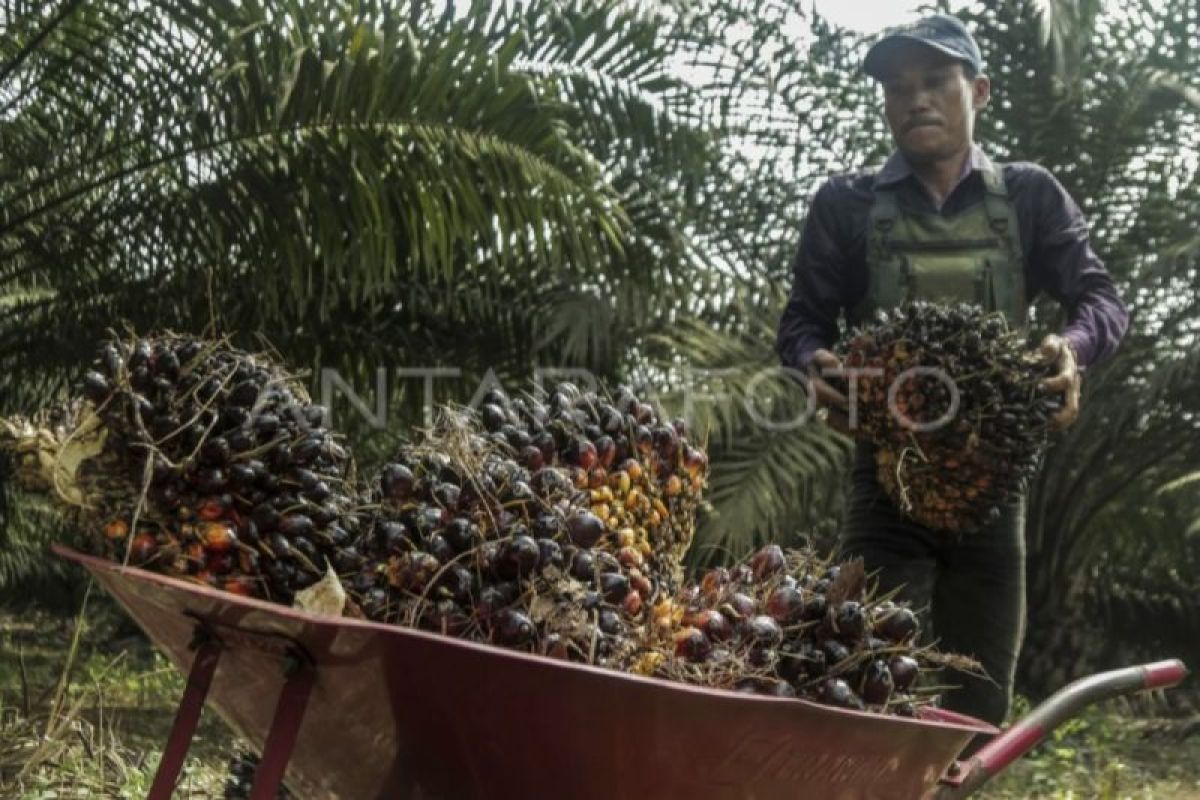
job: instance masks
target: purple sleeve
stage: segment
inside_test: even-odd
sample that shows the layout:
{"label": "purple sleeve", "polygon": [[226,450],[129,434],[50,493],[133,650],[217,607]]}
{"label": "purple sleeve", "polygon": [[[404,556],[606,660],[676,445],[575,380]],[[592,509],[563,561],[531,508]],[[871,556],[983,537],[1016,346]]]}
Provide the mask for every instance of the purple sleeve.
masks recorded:
{"label": "purple sleeve", "polygon": [[778,327],[776,349],[783,365],[806,371],[817,349],[832,347],[838,337],[838,316],[844,301],[844,287],[847,273],[844,249],[840,246],[837,226],[838,216],[834,201],[834,186],[827,180],[813,197],[793,266],[793,282],[789,298]]}
{"label": "purple sleeve", "polygon": [[1032,270],[1042,289],[1063,305],[1067,312],[1067,322],[1062,334],[1074,346],[1080,366],[1090,366],[1100,362],[1113,354],[1128,328],[1129,314],[1105,266],[1090,246],[1088,227],[1080,209],[1064,188],[1050,173],[1043,170],[1046,185],[1038,191],[1034,224],[1035,240],[1030,252]]}

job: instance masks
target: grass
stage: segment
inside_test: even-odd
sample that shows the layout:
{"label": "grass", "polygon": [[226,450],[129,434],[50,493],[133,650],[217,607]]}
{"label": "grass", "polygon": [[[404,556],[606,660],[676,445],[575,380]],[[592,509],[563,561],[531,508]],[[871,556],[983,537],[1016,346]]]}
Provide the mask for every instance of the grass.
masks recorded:
{"label": "grass", "polygon": [[[1050,800],[1079,800],[1084,797],[1106,800],[1195,800],[1200,794],[1200,720],[1155,719],[1133,716],[1118,702],[1091,709],[1060,727],[1051,737],[995,780],[981,796],[993,800],[1023,800],[1027,798],[1046,798]],[[1016,711],[1018,715],[1028,708],[1028,703],[1020,702]]]}
{"label": "grass", "polygon": [[[106,598],[92,596],[77,619],[64,619],[34,612],[0,612],[0,797],[33,800],[56,798],[145,798],[183,689],[185,679],[145,642]],[[1062,727],[1053,737],[994,781],[980,797],[995,800],[1046,798],[1053,800],[1180,800],[1200,797],[1200,723],[1191,722],[1192,736],[1182,736],[1183,723],[1133,717],[1127,709],[1116,705],[1094,710]],[[242,745],[214,714],[204,715],[175,798],[222,798],[228,759]]]}
{"label": "grass", "polygon": [[[92,597],[89,610],[72,621],[36,613],[0,614],[0,797],[33,800],[56,798],[143,798],[147,794],[184,685],[183,676],[124,625],[109,604]],[[175,794],[176,798],[221,798],[228,760],[238,743],[214,714],[204,716]]]}

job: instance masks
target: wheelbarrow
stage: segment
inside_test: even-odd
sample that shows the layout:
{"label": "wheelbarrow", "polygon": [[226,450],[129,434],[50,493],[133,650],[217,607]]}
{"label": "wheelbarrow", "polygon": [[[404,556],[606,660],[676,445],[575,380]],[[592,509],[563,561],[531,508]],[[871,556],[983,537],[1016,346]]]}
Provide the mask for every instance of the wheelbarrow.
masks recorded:
{"label": "wheelbarrow", "polygon": [[[251,793],[252,800],[272,800],[282,782],[298,797],[357,800],[458,798],[819,798],[828,799],[965,798],[1036,745],[1059,724],[1091,703],[1126,693],[1174,686],[1188,674],[1182,662],[1173,660],[1098,674],[1070,684],[1004,732],[976,719],[933,708],[912,719],[839,709],[801,700],[742,695],[619,673],[368,621],[316,615],[109,562],[56,545],[56,553],[85,567],[188,679],[148,798],[166,800],[172,794],[202,710],[206,703],[262,754]],[[994,736],[966,762],[955,759],[978,733]]]}

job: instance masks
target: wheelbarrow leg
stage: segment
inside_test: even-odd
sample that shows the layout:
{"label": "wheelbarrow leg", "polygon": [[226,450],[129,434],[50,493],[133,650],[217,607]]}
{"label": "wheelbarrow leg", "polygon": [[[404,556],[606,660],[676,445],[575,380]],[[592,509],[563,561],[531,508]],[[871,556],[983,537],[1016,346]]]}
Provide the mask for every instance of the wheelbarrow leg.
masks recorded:
{"label": "wheelbarrow leg", "polygon": [[199,643],[189,673],[186,687],[168,739],[160,760],[147,800],[169,800],[173,792],[196,729],[220,656],[220,645],[215,639],[206,639]]}
{"label": "wheelbarrow leg", "polygon": [[298,657],[291,657],[286,672],[288,677],[279,697],[272,722],[256,772],[249,800],[274,800],[280,788],[287,765],[290,758],[315,680],[315,670],[304,660]]}

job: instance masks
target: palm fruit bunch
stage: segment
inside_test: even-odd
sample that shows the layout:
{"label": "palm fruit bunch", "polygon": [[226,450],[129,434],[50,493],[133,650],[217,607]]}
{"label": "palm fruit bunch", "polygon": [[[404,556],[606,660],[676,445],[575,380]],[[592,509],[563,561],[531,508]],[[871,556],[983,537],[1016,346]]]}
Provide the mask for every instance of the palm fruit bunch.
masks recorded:
{"label": "palm fruit bunch", "polygon": [[918,646],[919,623],[912,610],[887,596],[873,597],[861,560],[836,563],[807,549],[785,551],[777,545],[768,545],[732,568],[716,568],[703,573],[698,581],[683,588],[674,599],[656,606],[646,648],[634,656],[632,671],[705,686],[785,698],[802,698],[840,707],[913,716],[919,706],[936,702],[936,688],[918,686],[918,676],[948,665],[978,671],[975,663]]}
{"label": "palm fruit bunch", "polygon": [[319,582],[331,565],[344,569],[354,537],[353,465],[348,454],[324,425],[324,409],[311,403],[301,386],[271,360],[236,350],[224,342],[169,334],[103,342],[93,368],[82,379],[83,400],[73,402],[70,423],[51,431],[31,425],[10,449],[35,447],[46,484],[75,509],[92,549],[113,559],[244,595],[291,603],[296,592]]}
{"label": "palm fruit bunch", "polygon": [[[630,433],[596,431],[594,419],[620,415],[613,406],[564,383],[549,396],[549,405],[491,390],[478,411],[446,408],[437,426],[382,468],[366,506],[371,512],[366,565],[350,583],[351,596],[369,618],[424,627],[460,636],[587,663],[614,664],[637,644],[631,638],[650,604],[679,585],[680,556],[690,538],[707,465],[706,457],[687,442],[680,422],[670,426],[637,423],[635,414],[645,407],[629,393]],[[637,449],[637,428],[658,429],[658,445]]]}
{"label": "palm fruit bunch", "polygon": [[1041,392],[1038,384],[1053,371],[1027,351],[1023,335],[1009,331],[1003,317],[967,304],[949,306],[917,301],[877,317],[874,323],[853,333],[845,347],[843,362],[847,369],[865,371],[857,375],[856,434],[875,443],[878,482],[901,511],[929,528],[955,533],[971,532],[999,516],[999,505],[1033,472],[1046,442],[1050,420],[1060,407],[1057,400]]}

